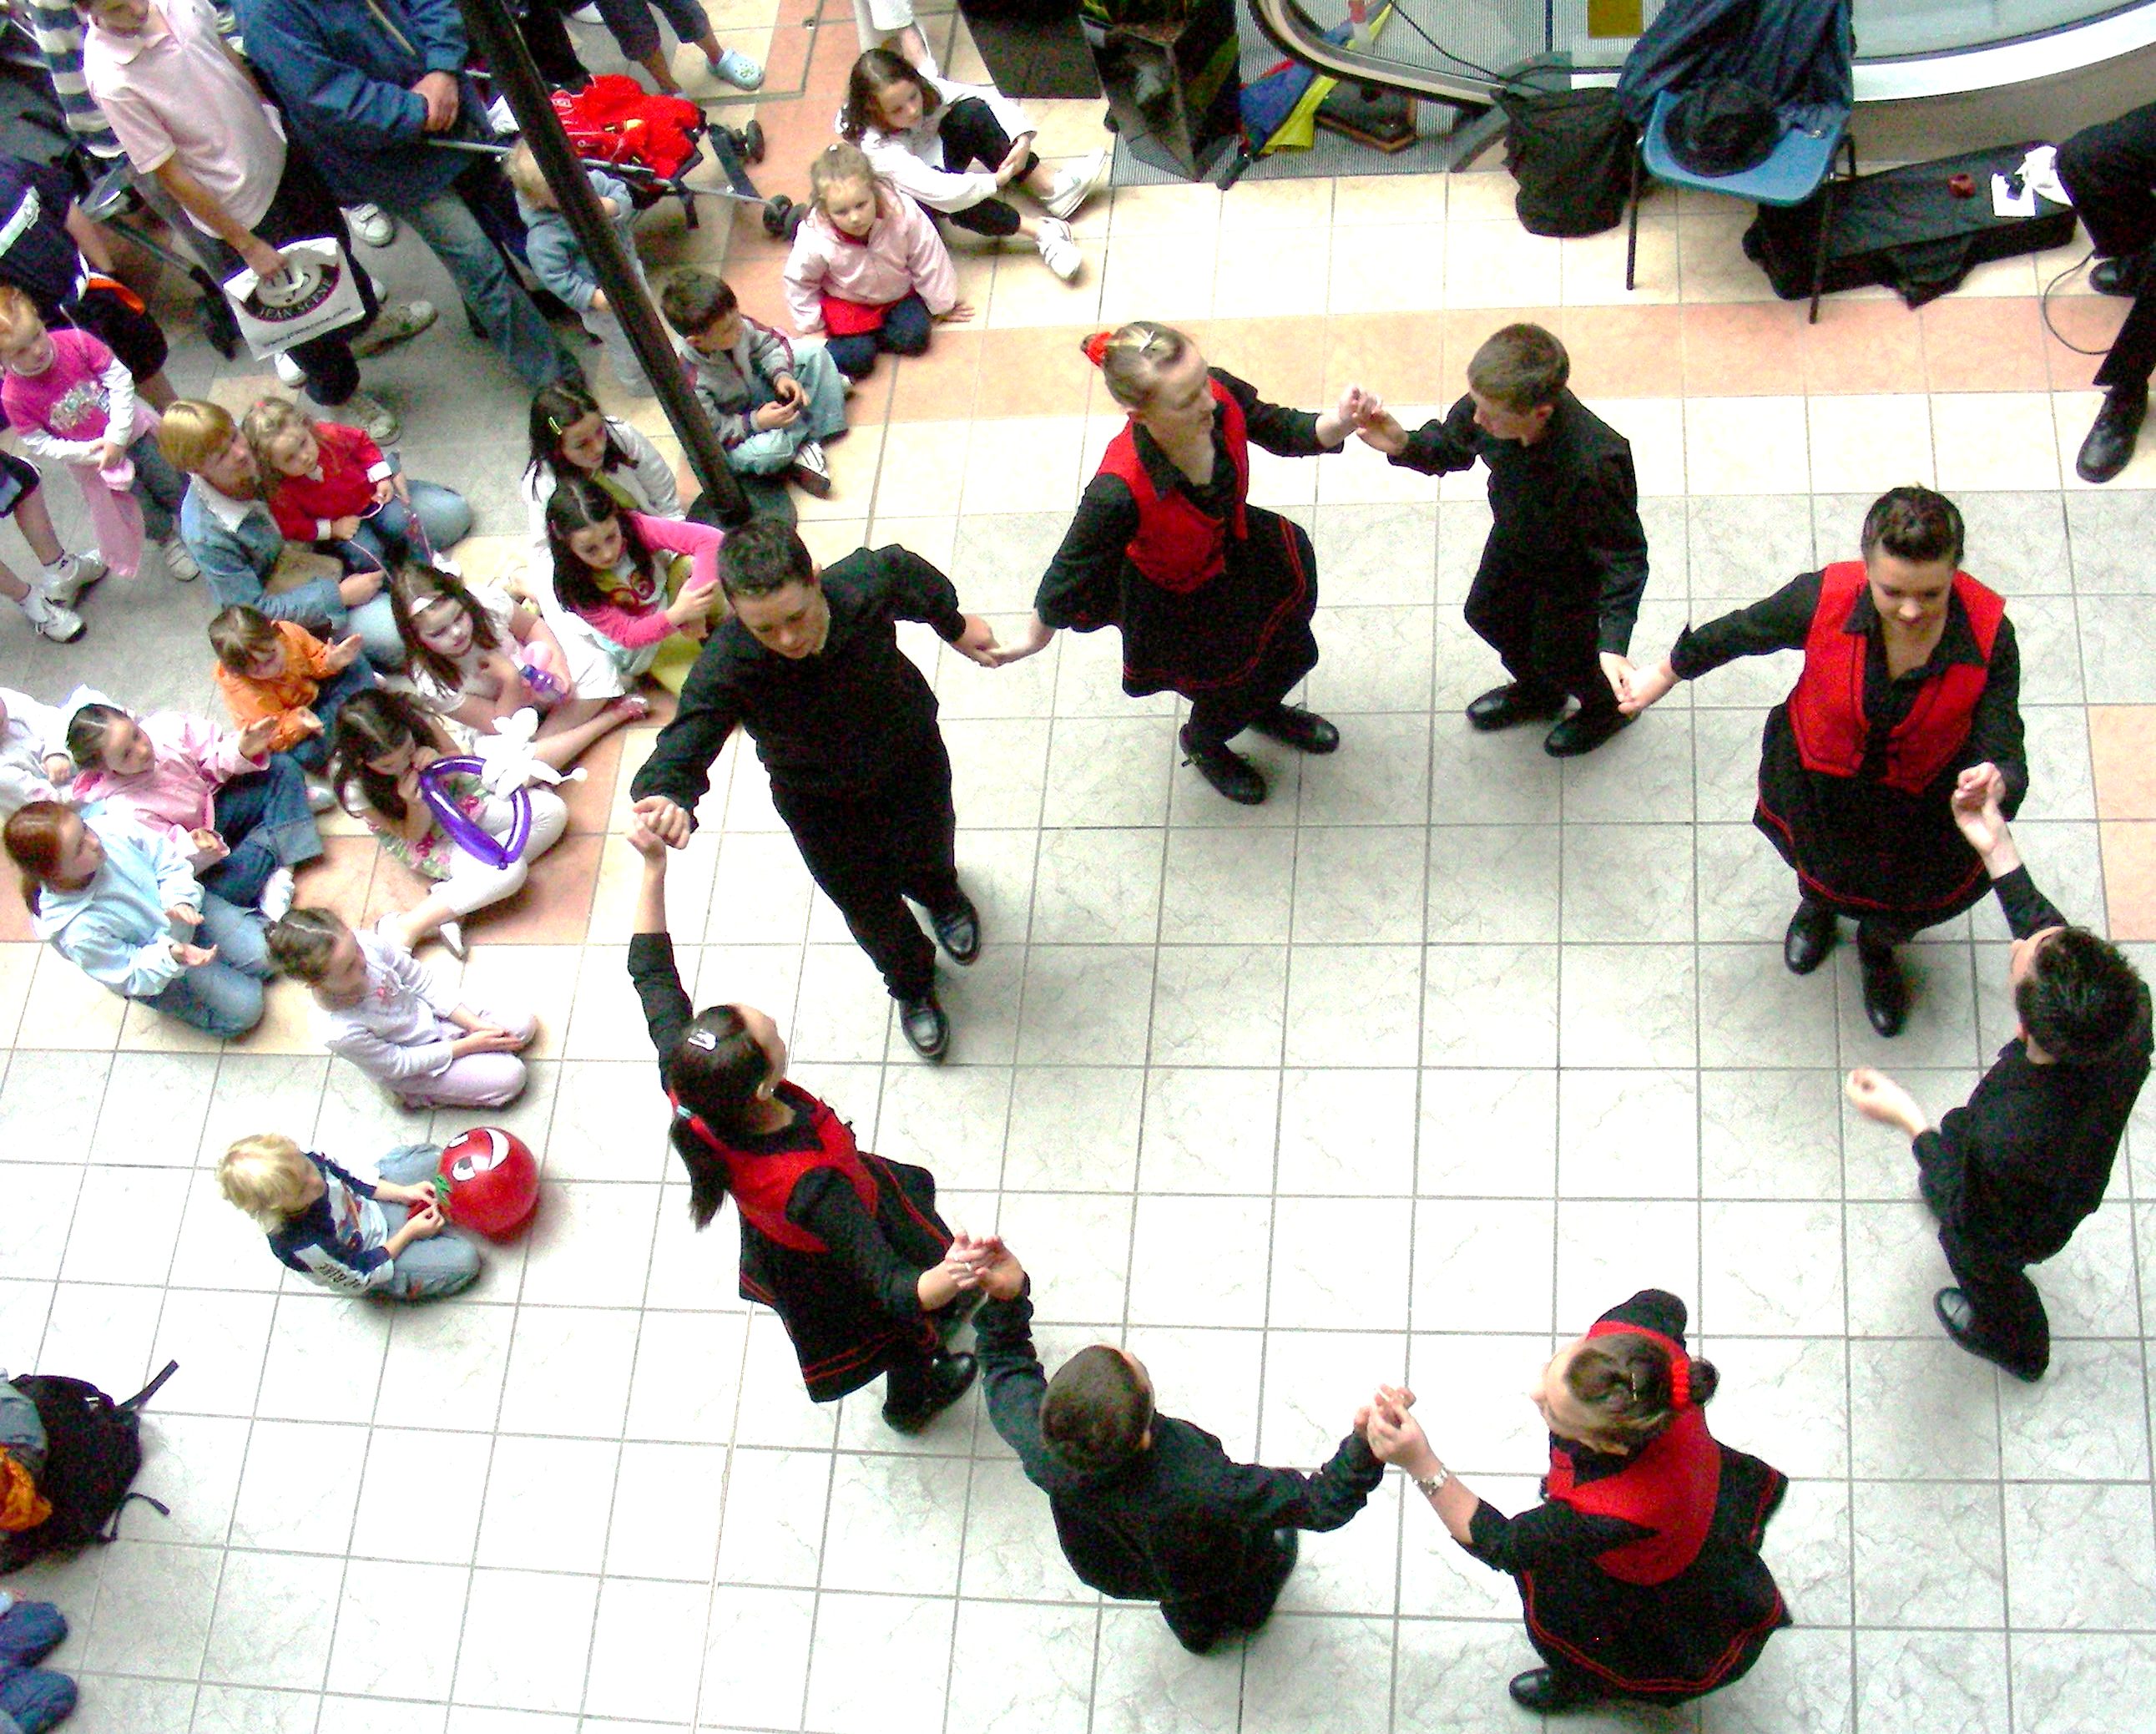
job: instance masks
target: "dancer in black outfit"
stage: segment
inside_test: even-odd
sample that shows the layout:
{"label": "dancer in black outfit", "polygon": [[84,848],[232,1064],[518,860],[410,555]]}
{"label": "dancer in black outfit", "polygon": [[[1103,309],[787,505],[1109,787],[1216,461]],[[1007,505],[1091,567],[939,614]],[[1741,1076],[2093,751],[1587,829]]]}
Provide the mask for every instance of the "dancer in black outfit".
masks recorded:
{"label": "dancer in black outfit", "polygon": [[2131,297],[2133,304],[2093,379],[2105,396],[2076,457],[2076,473],[2086,481],[2100,484],[2114,478],[2130,462],[2147,410],[2149,379],[2156,367],[2156,102],[2072,134],[2057,150],[2056,170],[2101,258],[2089,280],[2100,292]]}
{"label": "dancer in black outfit", "polygon": [[2051,1356],[2047,1315],[2025,1267],[2054,1257],[2102,1201],[2127,1124],[2151,1065],[2150,993],[2133,967],[2116,947],[2085,929],[2071,926],[2038,890],[2021,862],[2002,807],[2003,780],[1994,776],[1953,796],[1954,817],[1984,864],[2015,939],[2008,969],[2020,1027],[1964,1107],[1950,1110],[1935,1129],[1907,1090],[1869,1067],[1851,1073],[1847,1093],[1863,1114],[1911,1135],[1922,1192],[1938,1218],[1941,1246],[1958,1285],[1938,1291],[1934,1312],[1954,1341],[2027,1382],[2041,1377]]}

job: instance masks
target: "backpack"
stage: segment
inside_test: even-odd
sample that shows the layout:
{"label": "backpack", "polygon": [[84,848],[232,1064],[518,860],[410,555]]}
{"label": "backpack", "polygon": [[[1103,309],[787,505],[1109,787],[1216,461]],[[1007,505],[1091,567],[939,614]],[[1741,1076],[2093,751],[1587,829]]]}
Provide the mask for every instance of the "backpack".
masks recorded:
{"label": "backpack", "polygon": [[120,1514],[126,1503],[137,1499],[169,1516],[169,1507],[145,1494],[129,1490],[143,1460],[139,1438],[139,1411],[178,1367],[171,1361],[141,1392],[118,1404],[90,1382],[60,1376],[28,1374],[8,1382],[35,1406],[47,1433],[47,1454],[38,1490],[52,1506],[51,1515],[32,1529],[0,1535],[0,1572],[13,1572],[49,1551],[69,1552],[115,1539]]}
{"label": "backpack", "polygon": [[1497,99],[1507,116],[1506,166],[1519,183],[1515,205],[1520,222],[1531,234],[1575,238],[1608,230],[1623,219],[1632,183],[1635,134],[1609,89],[1594,88],[1572,91],[1506,90]]}

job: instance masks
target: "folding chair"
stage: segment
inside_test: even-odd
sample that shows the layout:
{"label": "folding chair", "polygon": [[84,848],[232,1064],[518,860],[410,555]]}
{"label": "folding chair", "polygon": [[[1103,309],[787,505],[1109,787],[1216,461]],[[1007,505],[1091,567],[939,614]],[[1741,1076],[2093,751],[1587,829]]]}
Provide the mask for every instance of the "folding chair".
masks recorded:
{"label": "folding chair", "polygon": [[1823,275],[1833,216],[1833,162],[1838,148],[1846,151],[1848,178],[1856,177],[1856,148],[1848,131],[1851,112],[1846,108],[1831,111],[1817,131],[1789,128],[1765,161],[1736,174],[1717,177],[1699,174],[1680,165],[1671,154],[1666,140],[1666,119],[1676,100],[1675,92],[1659,92],[1632,165],[1625,284],[1629,291],[1635,286],[1638,218],[1643,174],[1671,185],[1724,193],[1758,204],[1788,207],[1802,204],[1824,189],[1814,265],[1809,322],[1818,320]]}

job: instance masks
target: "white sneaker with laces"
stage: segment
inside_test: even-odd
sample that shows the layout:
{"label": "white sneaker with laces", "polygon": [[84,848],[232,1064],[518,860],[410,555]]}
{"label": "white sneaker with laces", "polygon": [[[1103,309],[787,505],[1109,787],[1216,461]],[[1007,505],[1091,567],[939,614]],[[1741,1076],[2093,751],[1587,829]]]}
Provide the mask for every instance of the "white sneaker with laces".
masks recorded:
{"label": "white sneaker with laces", "polygon": [[193,582],[200,574],[199,566],[178,532],[175,530],[160,546],[169,575],[177,582]]}
{"label": "white sneaker with laces", "polygon": [[1049,214],[1061,220],[1071,217],[1106,183],[1112,162],[1111,152],[1104,147],[1073,163],[1059,173],[1044,204]]}
{"label": "white sneaker with laces", "polygon": [[336,406],[337,419],[356,422],[378,446],[386,448],[398,440],[402,432],[401,420],[392,410],[364,391],[355,391],[343,404]]}
{"label": "white sneaker with laces", "polygon": [[305,372],[287,353],[280,353],[274,358],[273,366],[279,380],[289,388],[298,389],[303,387],[305,382]]}
{"label": "white sneaker with laces", "polygon": [[33,586],[18,605],[35,630],[51,641],[65,644],[80,637],[85,627],[81,619],[69,610],[50,600],[43,592]]}
{"label": "white sneaker with laces", "polygon": [[49,601],[63,608],[69,607],[85,590],[99,582],[108,572],[105,562],[95,555],[65,553],[58,562],[44,568],[44,593]]}
{"label": "white sneaker with laces", "polygon": [[355,239],[371,247],[387,247],[393,243],[398,232],[396,220],[374,203],[366,203],[345,208],[344,214]]}
{"label": "white sneaker with laces", "polygon": [[1053,218],[1040,221],[1036,244],[1040,258],[1060,280],[1069,282],[1077,278],[1084,259],[1068,224]]}
{"label": "white sneaker with laces", "polygon": [[295,877],[289,867],[279,867],[267,877],[258,900],[258,909],[267,922],[273,924],[281,919],[291,908],[295,897]]}

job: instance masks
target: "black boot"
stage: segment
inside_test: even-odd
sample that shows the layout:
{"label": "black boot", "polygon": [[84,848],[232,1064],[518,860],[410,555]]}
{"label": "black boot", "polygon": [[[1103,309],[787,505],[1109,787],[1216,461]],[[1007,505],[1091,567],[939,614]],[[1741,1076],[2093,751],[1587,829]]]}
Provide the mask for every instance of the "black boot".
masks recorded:
{"label": "black boot", "polygon": [[1281,703],[1252,720],[1250,727],[1302,753],[1316,755],[1332,754],[1338,748],[1340,738],[1337,728],[1327,719],[1301,707]]}
{"label": "black boot", "polygon": [[1481,694],[1466,707],[1466,714],[1471,726],[1481,731],[1496,731],[1524,722],[1555,718],[1563,708],[1564,695],[1560,692],[1540,690],[1516,682],[1510,682]]}
{"label": "black boot", "polygon": [[978,908],[962,891],[956,903],[946,909],[931,912],[931,923],[937,939],[954,963],[970,966],[978,957],[981,943],[980,924]]}
{"label": "black boot", "polygon": [[1835,944],[1838,935],[1838,924],[1832,911],[1807,898],[1801,901],[1788,928],[1784,943],[1784,962],[1791,971],[1802,976],[1816,970]]}
{"label": "black boot", "polygon": [[2091,289],[2100,294],[2131,299],[2138,296],[2148,277],[2149,255],[2148,249],[2136,253],[2098,260],[2090,271],[2088,280]]}
{"label": "black boot", "polygon": [[2108,391],[2076,457],[2076,470],[2081,480],[2100,485],[2117,476],[2131,461],[2147,409],[2146,387],[2136,390],[2117,387]]}
{"label": "black boot", "polygon": [[1994,1363],[2022,1382],[2034,1383],[2040,1380],[2046,1368],[2045,1365],[2030,1366],[2011,1358],[1982,1333],[1965,1292],[1958,1287],[1948,1287],[1936,1292],[1933,1301],[1934,1313],[1950,1339],[1969,1353]]}
{"label": "black boot", "polygon": [[1550,756],[1560,758],[1582,755],[1600,746],[1634,720],[1612,706],[1589,709],[1584,707],[1556,723],[1546,738],[1543,749]]}
{"label": "black boot", "polygon": [[1547,1667],[1526,1671],[1512,1678],[1507,1688],[1513,1701],[1522,1707],[1543,1715],[1559,1714],[1599,1703],[1600,1696],[1573,1676]]}
{"label": "black boot", "polygon": [[977,1361],[973,1354],[939,1352],[929,1366],[923,1386],[917,1395],[910,1392],[902,1402],[887,1398],[882,1411],[884,1420],[893,1430],[909,1436],[921,1432],[937,1415],[959,1400],[973,1385],[977,1371]]}
{"label": "black boot", "polygon": [[1864,1001],[1869,1021],[1878,1034],[1885,1038],[1897,1036],[1904,1026],[1909,1005],[1909,993],[1892,943],[1874,937],[1860,929],[1859,953]]}
{"label": "black boot", "polygon": [[1179,730],[1179,739],[1187,759],[1219,794],[1239,805],[1253,805],[1262,804],[1268,790],[1262,774],[1245,759],[1222,745],[1200,744],[1194,741],[1188,723]]}
{"label": "black boot", "polygon": [[918,998],[897,998],[902,1033],[911,1047],[924,1059],[940,1062],[947,1051],[950,1037],[950,1025],[932,987]]}

